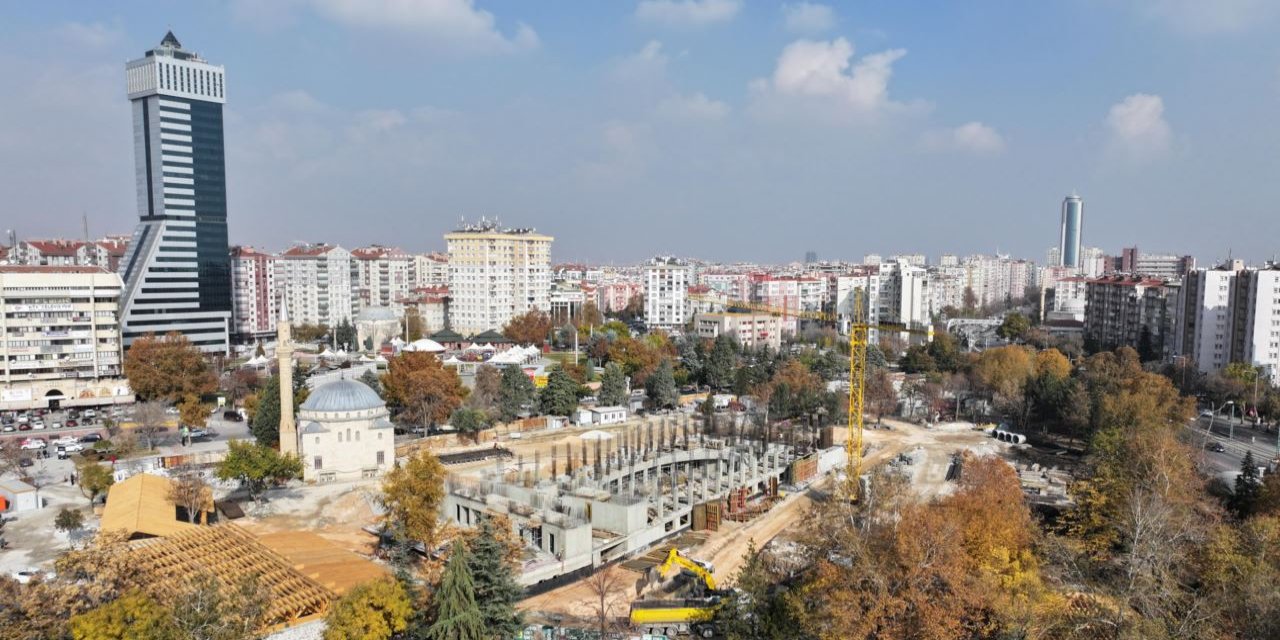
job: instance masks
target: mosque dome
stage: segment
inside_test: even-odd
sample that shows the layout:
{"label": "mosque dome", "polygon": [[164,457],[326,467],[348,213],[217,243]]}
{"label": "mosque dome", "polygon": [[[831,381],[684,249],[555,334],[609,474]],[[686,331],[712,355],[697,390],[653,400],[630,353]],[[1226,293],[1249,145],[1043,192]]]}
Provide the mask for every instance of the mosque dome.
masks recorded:
{"label": "mosque dome", "polygon": [[385,404],[375,391],[362,382],[344,379],[324,384],[312,391],[300,408],[307,411],[332,412],[341,412],[360,411],[385,408]]}

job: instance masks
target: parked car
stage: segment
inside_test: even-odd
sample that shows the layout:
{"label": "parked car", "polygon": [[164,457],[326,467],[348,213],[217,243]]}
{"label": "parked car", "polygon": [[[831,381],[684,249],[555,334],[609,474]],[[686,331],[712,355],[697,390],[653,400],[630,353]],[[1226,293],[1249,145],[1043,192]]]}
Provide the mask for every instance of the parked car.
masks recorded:
{"label": "parked car", "polygon": [[95,419],[97,415],[96,411],[92,409],[88,409],[83,412],[82,417],[86,420],[91,420]]}
{"label": "parked car", "polygon": [[12,424],[6,424],[2,427],[3,432],[12,432],[16,431],[16,426]]}
{"label": "parked car", "polygon": [[103,440],[103,438],[100,434],[96,433],[92,433],[81,437],[79,440],[80,443],[92,444]]}
{"label": "parked car", "polygon": [[72,419],[68,419],[65,423],[66,428],[71,428],[79,426],[79,424],[76,420]]}
{"label": "parked car", "polygon": [[68,453],[74,453],[83,451],[86,447],[84,445],[77,442],[74,442],[58,447],[58,451],[64,451]]}
{"label": "parked car", "polygon": [[205,428],[194,428],[189,431],[189,437],[193,439],[198,438],[207,438],[212,437],[215,433]]}
{"label": "parked car", "polygon": [[52,440],[51,444],[58,446],[71,444],[79,442],[79,439],[73,436],[66,435],[68,436],[62,436]]}
{"label": "parked car", "polygon": [[34,465],[34,461],[30,458],[23,457],[19,461],[19,466],[25,468],[30,467]]}
{"label": "parked car", "polygon": [[44,449],[48,444],[42,439],[34,438],[25,440],[21,445],[21,450],[29,450]]}
{"label": "parked car", "polygon": [[228,410],[223,413],[223,419],[235,422],[239,422],[243,421],[243,417],[238,410]]}
{"label": "parked car", "polygon": [[32,430],[32,426],[28,423],[22,423],[18,425],[18,431],[27,431]]}
{"label": "parked car", "polygon": [[55,429],[59,429],[63,427],[63,424],[55,421],[50,424],[50,428]]}
{"label": "parked car", "polygon": [[32,428],[38,430],[45,429],[45,425],[44,421],[40,419],[37,419],[32,422]]}

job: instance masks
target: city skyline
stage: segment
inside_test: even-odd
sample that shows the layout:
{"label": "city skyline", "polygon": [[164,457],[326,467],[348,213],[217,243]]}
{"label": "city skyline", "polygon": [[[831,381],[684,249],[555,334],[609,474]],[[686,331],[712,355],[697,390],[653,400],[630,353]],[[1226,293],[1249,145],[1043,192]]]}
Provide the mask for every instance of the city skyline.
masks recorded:
{"label": "city skyline", "polygon": [[[558,237],[554,259],[634,264],[653,254],[678,254],[720,261],[791,262],[812,250],[825,259],[855,261],[866,252],[1005,253],[1036,258],[1056,242],[1060,198],[1074,190],[1089,200],[1091,222],[1082,243],[1116,254],[1124,245],[1194,254],[1206,265],[1232,255],[1256,262],[1269,258],[1278,223],[1266,204],[1276,200],[1270,151],[1280,133],[1263,115],[1280,99],[1280,70],[1265,40],[1276,24],[1274,12],[1215,15],[1216,9],[1162,2],[1159,10],[1075,5],[1018,9],[1025,34],[1000,33],[1006,17],[977,24],[982,7],[937,9],[927,20],[915,9],[708,2],[582,6],[599,33],[581,34],[563,8],[540,15],[513,2],[454,2],[432,4],[456,10],[433,13],[407,2],[396,28],[374,10],[358,14],[339,1],[277,6],[272,15],[254,14],[248,3],[158,11],[91,6],[7,13],[0,62],[19,89],[0,111],[0,134],[14,143],[4,163],[13,211],[36,213],[10,218],[20,238],[79,235],[81,215],[88,215],[93,235],[129,230],[133,199],[127,105],[122,105],[118,62],[150,47],[169,25],[194,49],[237,69],[226,117],[230,242],[277,249],[303,239],[353,246],[381,243],[416,251],[438,250],[458,218],[490,215]],[[1078,29],[1083,43],[1064,43],[1051,62],[1027,44],[1062,24]],[[1026,53],[1027,63],[1000,66],[1000,81],[973,77],[955,53],[989,66],[999,54]],[[77,190],[53,188],[55,150],[74,144],[78,154],[57,164],[77,175]],[[57,42],[39,70],[17,62],[37,42]],[[1207,212],[1251,229],[1248,235],[1211,225],[1186,234]],[[1248,70],[1227,80],[1205,68],[1223,60],[1240,61]],[[1098,56],[1114,57],[1106,77],[1086,73]],[[1120,55],[1131,42],[1143,45],[1152,58]],[[1047,77],[1072,86],[1070,94],[1041,88]],[[1225,90],[1257,99],[1213,100]],[[962,49],[963,41],[984,41],[983,48]]]}

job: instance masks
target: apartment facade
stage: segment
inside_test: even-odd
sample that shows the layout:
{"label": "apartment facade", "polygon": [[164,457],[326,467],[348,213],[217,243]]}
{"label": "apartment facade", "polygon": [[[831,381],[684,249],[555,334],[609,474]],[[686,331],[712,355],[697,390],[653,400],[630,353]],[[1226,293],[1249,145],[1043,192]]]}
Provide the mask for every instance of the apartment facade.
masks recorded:
{"label": "apartment facade", "polygon": [[294,246],[278,255],[275,261],[275,278],[280,297],[285,305],[292,322],[296,324],[322,324],[333,328],[344,321],[352,321],[358,310],[352,292],[351,274],[353,269],[350,252],[337,245],[319,244]]}
{"label": "apartment facade", "polygon": [[644,298],[646,327],[650,330],[670,330],[682,327],[686,323],[687,297],[689,282],[689,269],[687,264],[674,258],[666,257],[653,258],[645,268],[645,285]]}
{"label": "apartment facade", "polygon": [[413,280],[415,261],[413,256],[397,248],[374,245],[351,250],[352,271],[351,276],[352,295],[358,310],[373,306],[397,308],[414,287]]}
{"label": "apartment facade", "polygon": [[729,335],[735,338],[742,347],[752,349],[767,346],[776,351],[781,348],[784,321],[781,317],[769,314],[739,313],[722,312],[718,313],[699,313],[694,316],[694,329],[699,338],[713,339],[721,335]]}
{"label": "apartment facade", "polygon": [[1247,269],[1239,260],[1211,269],[1194,271],[1185,277],[1178,300],[1178,314],[1173,355],[1187,357],[1195,361],[1200,371],[1207,373],[1219,370],[1233,362],[1244,362],[1264,369],[1273,383],[1280,383],[1280,266],[1269,264],[1259,269]]}
{"label": "apartment facade", "polygon": [[464,334],[474,334],[492,329],[499,330],[511,319],[532,309],[548,311],[550,307],[552,237],[536,233],[533,228],[501,228],[495,223],[482,220],[479,224],[466,225],[445,236],[449,257],[450,322],[452,330]]}
{"label": "apartment facade", "polygon": [[276,259],[274,255],[246,246],[231,247],[233,306],[233,333],[236,339],[242,343],[272,336],[276,332],[275,319],[278,315],[275,265]]}
{"label": "apartment facade", "polygon": [[133,401],[133,395],[123,375],[123,343],[121,338],[120,305],[123,282],[119,275],[102,267],[80,266],[28,266],[9,265],[0,267],[0,357],[3,362],[3,383],[0,387],[0,410],[15,410],[69,406],[92,406]]}
{"label": "apartment facade", "polygon": [[1083,332],[1084,344],[1087,352],[1112,350],[1124,346],[1135,348],[1144,361],[1163,359],[1166,353],[1166,342],[1173,332],[1178,286],[1163,280],[1119,275],[1090,279],[1085,282],[1085,312]]}
{"label": "apartment facade", "polygon": [[429,287],[447,287],[449,282],[449,258],[447,253],[432,252],[425,254],[414,254],[412,258],[411,289],[419,289]]}

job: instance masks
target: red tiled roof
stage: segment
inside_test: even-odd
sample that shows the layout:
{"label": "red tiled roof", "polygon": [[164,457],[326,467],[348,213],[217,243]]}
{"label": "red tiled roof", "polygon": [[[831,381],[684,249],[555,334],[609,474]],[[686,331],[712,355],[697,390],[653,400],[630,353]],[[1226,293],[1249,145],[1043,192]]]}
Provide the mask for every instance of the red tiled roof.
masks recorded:
{"label": "red tiled roof", "polygon": [[24,241],[27,245],[37,250],[43,255],[60,256],[74,256],[77,250],[85,244],[81,241],[76,241],[60,239],[56,240],[30,240]]}
{"label": "red tiled roof", "polygon": [[321,244],[319,245],[300,245],[289,248],[280,255],[283,257],[312,257],[322,255],[336,248],[334,245]]}
{"label": "red tiled roof", "polygon": [[375,259],[383,257],[396,256],[396,257],[407,256],[405,252],[398,248],[382,246],[383,245],[369,245],[371,246],[354,249],[351,252],[353,258],[362,259]]}
{"label": "red tiled roof", "polygon": [[230,249],[230,255],[234,257],[263,257],[270,256],[269,253],[259,250],[251,246],[232,246]]}

